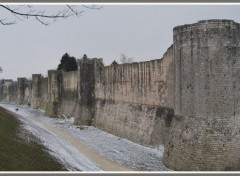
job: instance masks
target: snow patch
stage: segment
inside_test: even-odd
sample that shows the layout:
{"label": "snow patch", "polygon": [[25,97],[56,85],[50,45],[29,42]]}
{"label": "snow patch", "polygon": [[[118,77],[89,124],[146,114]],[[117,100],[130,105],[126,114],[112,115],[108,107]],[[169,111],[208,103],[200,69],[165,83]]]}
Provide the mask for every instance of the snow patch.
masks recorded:
{"label": "snow patch", "polygon": [[[162,159],[164,151],[164,146],[160,144],[158,148],[152,148],[143,146],[132,142],[126,139],[118,137],[100,130],[91,126],[79,126],[73,125],[74,117],[66,118],[63,119],[59,118],[50,118],[44,115],[44,111],[37,109],[33,109],[27,106],[23,106],[11,104],[6,104],[0,103],[0,107],[1,106],[22,116],[18,117],[25,123],[24,128],[40,139],[45,146],[49,149],[50,153],[55,157],[62,163],[63,163],[68,170],[96,171],[101,169],[99,168],[69,143],[55,134],[38,124],[33,124],[30,120],[30,118],[36,118],[52,126],[68,132],[72,135],[100,153],[106,156],[111,160],[119,162],[129,166],[135,168],[146,171],[169,171],[169,169],[164,166],[162,162]],[[17,106],[18,111],[14,111]]]}
{"label": "snow patch", "polygon": [[[60,163],[64,165],[67,170],[74,171],[101,171],[101,169],[99,168],[92,162],[81,153],[69,143],[68,142],[52,132],[43,127],[41,124],[35,124],[31,121],[29,119],[31,115],[33,116],[32,112],[34,112],[37,110],[32,110],[27,108],[27,107],[22,106],[18,106],[18,111],[15,112],[18,114],[18,119],[22,121],[23,123],[22,127],[25,131],[26,130],[38,138],[41,142],[48,150],[49,153],[57,159]],[[3,107],[11,111],[15,111],[14,105],[0,104]],[[40,111],[35,114],[40,115],[44,112]]]}

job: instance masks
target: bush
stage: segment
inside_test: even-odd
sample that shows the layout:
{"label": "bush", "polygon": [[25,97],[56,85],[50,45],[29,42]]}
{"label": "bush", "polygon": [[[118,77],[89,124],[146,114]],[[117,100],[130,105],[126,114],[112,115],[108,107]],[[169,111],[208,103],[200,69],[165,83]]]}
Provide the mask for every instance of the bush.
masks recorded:
{"label": "bush", "polygon": [[67,53],[63,55],[59,65],[58,66],[57,70],[61,70],[65,72],[73,71],[77,70],[77,63],[75,57],[72,57],[67,54],[69,53]]}

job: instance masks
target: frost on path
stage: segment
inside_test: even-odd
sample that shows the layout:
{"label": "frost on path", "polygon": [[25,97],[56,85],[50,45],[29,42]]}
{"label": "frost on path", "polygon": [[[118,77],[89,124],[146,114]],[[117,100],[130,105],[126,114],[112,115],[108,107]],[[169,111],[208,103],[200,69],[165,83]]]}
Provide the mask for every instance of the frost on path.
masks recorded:
{"label": "frost on path", "polygon": [[[18,106],[18,110],[19,109],[16,113],[20,116],[17,117],[23,122],[22,126],[24,130],[26,130],[32,134],[40,140],[43,145],[47,148],[49,153],[53,156],[63,165],[64,165],[67,170],[72,171],[100,171],[101,169],[99,168],[92,162],[82,154],[75,148],[73,146],[69,145],[69,143],[57,135],[40,125],[42,124],[38,124],[32,123],[34,122],[29,119],[34,115],[34,111],[29,108],[21,106]],[[15,112],[15,109],[16,105],[14,105],[0,104],[4,108],[9,110]],[[38,115],[41,112],[37,112]]]}
{"label": "frost on path", "polygon": [[69,143],[61,138],[53,132],[46,129],[40,124],[34,124],[30,119],[34,117],[43,122],[67,132],[87,145],[91,148],[95,149],[100,153],[104,155],[111,160],[119,162],[129,166],[138,170],[149,171],[169,171],[162,163],[162,158],[164,150],[164,147],[160,145],[159,148],[154,149],[137,144],[125,139],[117,137],[108,133],[102,131],[91,126],[89,127],[81,128],[72,124],[74,118],[66,119],[62,119],[50,118],[44,115],[44,111],[31,108],[27,106],[22,106],[10,104],[2,104],[1,102],[0,106],[11,111],[15,111],[16,106],[20,109],[16,113],[22,116],[18,116],[24,123],[24,128],[30,132],[37,137],[41,139],[42,143],[49,149],[50,153],[60,161],[69,170],[73,171],[77,170],[88,171],[97,171],[102,169],[99,168]]}

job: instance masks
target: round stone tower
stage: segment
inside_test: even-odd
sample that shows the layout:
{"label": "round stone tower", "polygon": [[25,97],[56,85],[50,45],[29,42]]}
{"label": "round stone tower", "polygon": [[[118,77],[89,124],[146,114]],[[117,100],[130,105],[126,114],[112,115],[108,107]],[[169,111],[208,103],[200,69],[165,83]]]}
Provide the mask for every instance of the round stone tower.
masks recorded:
{"label": "round stone tower", "polygon": [[174,170],[240,170],[240,24],[230,20],[204,20],[194,24],[174,27],[174,41],[173,45],[174,49],[175,85],[175,103],[174,107],[175,115],[172,122],[170,131],[169,140],[166,144],[163,162],[166,166]]}

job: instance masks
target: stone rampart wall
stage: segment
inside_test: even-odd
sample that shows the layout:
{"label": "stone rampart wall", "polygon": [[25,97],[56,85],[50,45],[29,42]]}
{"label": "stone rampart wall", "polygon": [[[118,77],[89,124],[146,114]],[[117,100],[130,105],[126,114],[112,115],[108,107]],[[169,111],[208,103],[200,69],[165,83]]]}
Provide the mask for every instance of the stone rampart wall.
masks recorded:
{"label": "stone rampart wall", "polygon": [[164,144],[173,115],[174,86],[173,67],[173,62],[172,58],[173,50],[172,45],[161,59],[137,63],[124,64],[113,66],[104,67],[100,70],[96,80],[96,84],[95,95],[96,101],[94,123],[96,127],[109,132],[118,136],[120,136],[145,145],[155,145]]}
{"label": "stone rampart wall", "polygon": [[61,114],[73,116],[77,117],[76,116],[76,109],[78,102],[78,78],[77,80],[78,75],[78,71],[73,71],[69,72],[62,72],[62,80],[60,85],[61,87],[60,113]]}
{"label": "stone rampart wall", "polygon": [[0,100],[9,102],[14,101],[19,104],[25,104],[32,103],[32,107],[37,106],[45,110],[47,115],[53,117],[69,114],[76,117],[75,124],[86,125],[92,125],[103,130],[141,144],[154,146],[165,144],[165,150],[162,162],[168,167],[175,170],[240,170],[240,90],[240,24],[230,20],[204,20],[194,24],[179,26],[174,28],[173,44],[167,51],[162,58],[145,62],[114,65],[104,67],[100,59],[92,59],[84,58],[78,61],[78,71],[66,73],[55,70],[48,70],[48,78],[43,78],[39,75],[33,75],[33,80],[29,81],[25,78],[18,78],[18,83],[0,84]]}

